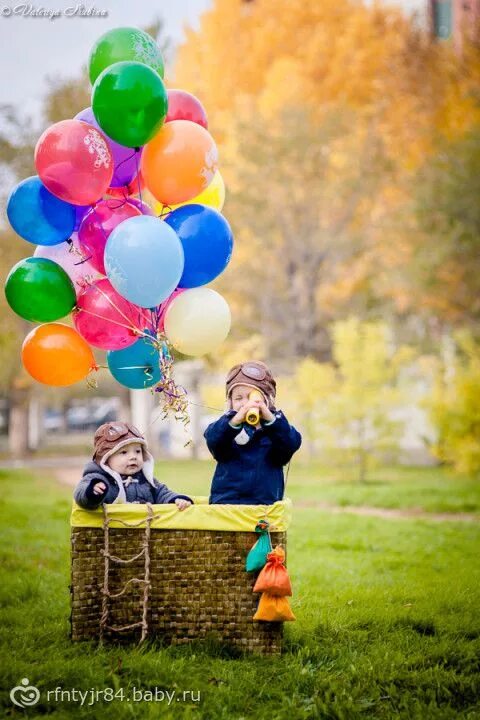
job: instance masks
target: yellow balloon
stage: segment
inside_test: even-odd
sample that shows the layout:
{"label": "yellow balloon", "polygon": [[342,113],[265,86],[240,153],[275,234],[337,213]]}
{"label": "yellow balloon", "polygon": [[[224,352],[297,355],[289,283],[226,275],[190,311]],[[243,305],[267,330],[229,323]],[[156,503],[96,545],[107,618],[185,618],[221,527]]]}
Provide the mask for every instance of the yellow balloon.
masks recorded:
{"label": "yellow balloon", "polygon": [[173,299],[166,312],[164,324],[166,336],[172,345],[180,352],[187,355],[196,356],[203,355],[216,349],[225,339],[229,332],[231,324],[231,314],[229,306],[223,296],[210,288],[202,287],[186,290]]}
{"label": "yellow balloon", "polygon": [[188,204],[202,204],[217,210],[221,213],[225,200],[225,186],[224,181],[219,171],[217,170],[210,184],[198,195],[194,198],[185,202],[178,204],[166,206],[155,200],[153,207],[155,214],[164,216],[169,212]]}

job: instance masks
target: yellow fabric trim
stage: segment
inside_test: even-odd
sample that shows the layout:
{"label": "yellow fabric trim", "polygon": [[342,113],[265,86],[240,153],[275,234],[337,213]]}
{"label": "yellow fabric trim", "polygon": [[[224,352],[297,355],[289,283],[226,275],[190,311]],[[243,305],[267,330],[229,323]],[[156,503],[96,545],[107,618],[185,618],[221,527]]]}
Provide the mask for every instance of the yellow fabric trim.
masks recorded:
{"label": "yellow fabric trim", "polygon": [[[287,499],[277,502],[272,505],[210,505],[206,496],[193,497],[195,504],[183,511],[179,511],[174,504],[153,505],[154,517],[151,527],[158,529],[239,531],[254,531],[259,520],[265,518],[269,521],[271,531],[283,531],[288,528],[291,518],[291,501]],[[147,510],[145,504],[127,503],[115,503],[106,505],[110,519],[110,527],[127,527],[122,523],[131,523],[136,527],[144,527]],[[101,507],[96,510],[84,510],[74,502],[71,515],[71,527],[103,527],[103,511]]]}

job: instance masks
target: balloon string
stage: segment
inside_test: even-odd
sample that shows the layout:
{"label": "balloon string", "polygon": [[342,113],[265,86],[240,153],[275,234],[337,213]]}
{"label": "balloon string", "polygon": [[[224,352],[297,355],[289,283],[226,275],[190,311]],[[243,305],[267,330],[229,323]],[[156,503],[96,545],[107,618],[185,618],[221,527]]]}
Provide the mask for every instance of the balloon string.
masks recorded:
{"label": "balloon string", "polygon": [[128,197],[124,195],[123,199],[118,199],[112,198],[108,199],[105,201],[106,205],[109,209],[114,210],[119,209],[125,206],[128,201]]}
{"label": "balloon string", "polygon": [[160,213],[159,217],[162,218],[172,212],[172,208],[170,205],[166,204],[162,204],[162,209]]}
{"label": "balloon string", "polygon": [[[122,166],[124,164],[128,162],[134,158],[137,152],[137,149],[135,148],[132,154],[124,159],[123,161],[118,164],[115,168],[114,176],[116,175],[118,171]],[[118,187],[125,188],[123,187],[128,187],[128,183],[125,185],[123,185],[115,187],[115,189],[118,189]]]}
{"label": "balloon string", "polygon": [[90,315],[119,326],[127,329],[134,334],[142,336],[147,338],[152,339],[151,336],[143,332],[131,325],[130,326],[112,319],[82,308],[77,308],[77,312],[82,312]]}
{"label": "balloon string", "polygon": [[79,262],[74,262],[73,265],[78,266],[88,261],[92,256],[86,257],[81,253],[79,249],[75,247],[71,238],[66,240],[69,247],[67,252],[82,258]]}
{"label": "balloon string", "polygon": [[140,200],[140,202],[143,202],[142,195],[141,185],[140,180],[140,176],[138,158],[140,148],[136,148],[135,151],[135,159],[137,176],[138,189],[138,193]]}
{"label": "balloon string", "polygon": [[[120,308],[118,308],[109,296],[101,290],[101,289],[97,284],[96,288],[98,291],[109,303],[126,321],[131,323],[133,326],[132,318],[127,316]],[[140,332],[141,332],[139,328],[135,328]],[[148,334],[147,337],[151,337]],[[140,313],[139,316],[140,318]]]}

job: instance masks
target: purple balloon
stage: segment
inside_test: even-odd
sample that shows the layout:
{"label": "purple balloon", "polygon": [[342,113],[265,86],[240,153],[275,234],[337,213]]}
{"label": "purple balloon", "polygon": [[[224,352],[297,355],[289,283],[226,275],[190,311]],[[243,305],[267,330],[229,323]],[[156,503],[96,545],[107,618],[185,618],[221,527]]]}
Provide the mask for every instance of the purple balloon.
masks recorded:
{"label": "purple balloon", "polygon": [[[134,149],[120,145],[106,135],[114,160],[115,169],[110,187],[122,187],[128,185],[137,174],[137,167],[139,167],[142,147],[139,152],[135,152]],[[105,134],[96,121],[91,107],[88,107],[77,114],[74,119],[82,121],[92,125],[99,130],[105,135]]]}
{"label": "purple balloon", "polygon": [[78,230],[84,217],[86,213],[92,209],[92,205],[89,205],[85,206],[75,206],[76,211],[76,215],[74,231]]}

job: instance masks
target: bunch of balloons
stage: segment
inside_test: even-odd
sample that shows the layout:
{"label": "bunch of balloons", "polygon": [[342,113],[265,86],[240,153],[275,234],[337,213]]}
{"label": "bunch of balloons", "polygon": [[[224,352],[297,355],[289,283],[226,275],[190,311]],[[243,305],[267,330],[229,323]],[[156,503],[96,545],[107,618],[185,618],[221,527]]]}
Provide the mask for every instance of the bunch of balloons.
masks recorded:
{"label": "bunch of balloons", "polygon": [[[218,167],[217,147],[207,128],[206,112],[197,98],[183,90],[165,89],[163,57],[153,38],[137,28],[119,28],[102,35],[92,49],[89,62],[92,97],[91,107],[46,129],[34,149],[37,175],[20,182],[10,194],[6,212],[13,229],[23,238],[37,246],[33,254],[17,263],[7,277],[5,291],[10,307],[24,319],[40,324],[26,336],[22,350],[23,367],[39,382],[56,386],[73,384],[97,369],[91,346],[106,350],[109,370],[119,382],[131,388],[152,387],[161,381],[162,359],[169,358],[171,346],[186,355],[198,356],[215,350],[230,332],[231,314],[224,297],[206,285],[221,274],[230,260],[233,244],[231,228],[221,213],[226,192]],[[71,313],[74,327],[56,322]]]}

